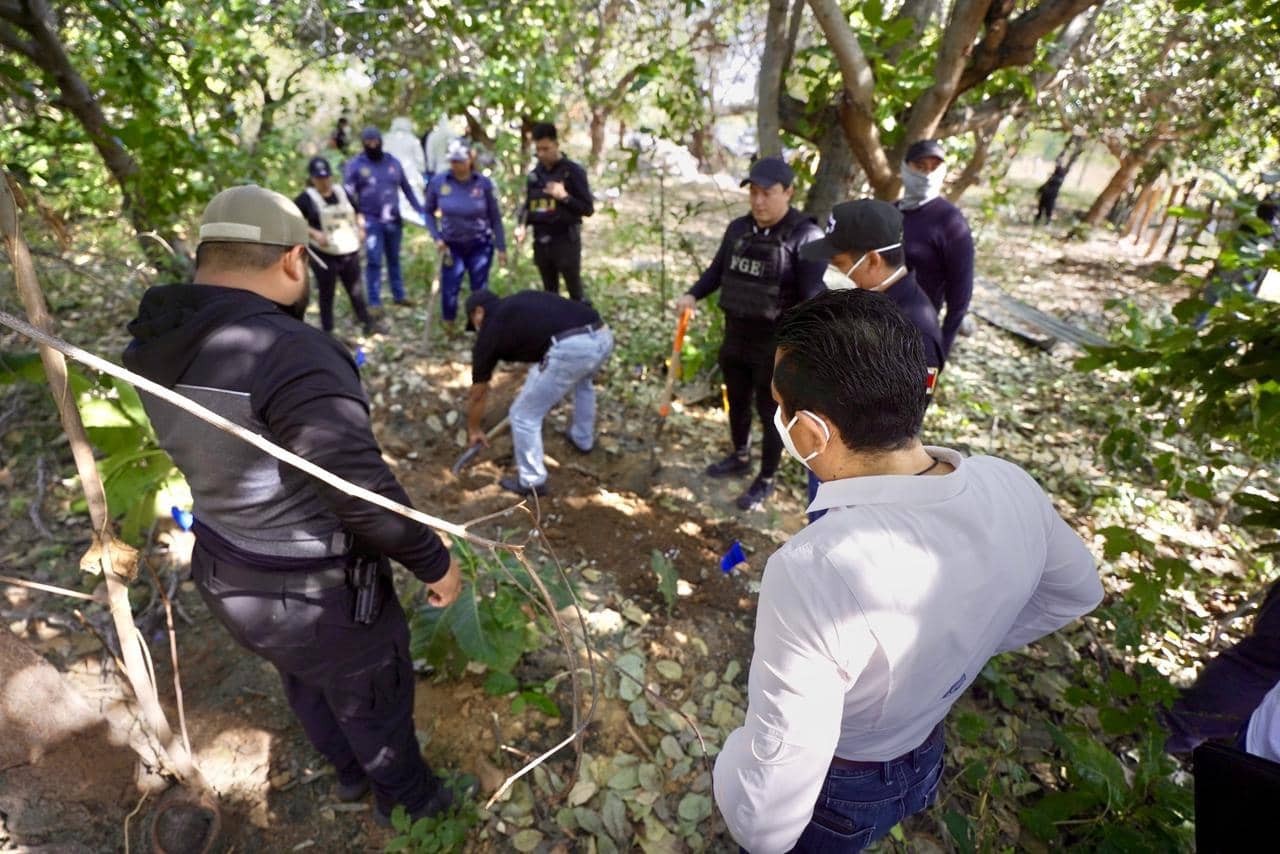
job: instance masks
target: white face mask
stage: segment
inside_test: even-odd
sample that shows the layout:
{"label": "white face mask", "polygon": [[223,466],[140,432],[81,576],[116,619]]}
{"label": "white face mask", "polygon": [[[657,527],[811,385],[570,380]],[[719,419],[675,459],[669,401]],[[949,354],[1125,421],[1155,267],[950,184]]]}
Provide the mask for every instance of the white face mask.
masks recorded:
{"label": "white face mask", "polygon": [[[801,410],[794,415],[790,422],[784,425],[782,421],[781,410],[780,406],[775,409],[774,423],[786,450],[788,454],[809,469],[809,461],[826,450],[826,446],[831,440],[831,434],[826,422],[809,411]],[[826,443],[822,449],[816,450],[807,456],[801,457],[790,434],[790,432],[802,414],[807,416],[813,420],[822,428]]]}
{"label": "white face mask", "polygon": [[[902,243],[896,243],[865,252],[847,271],[841,271],[837,268],[829,265],[824,274],[824,284],[831,290],[849,289],[858,287],[851,275],[866,259],[872,251],[883,253],[900,247]],[[894,280],[891,278],[878,286],[869,289],[873,291],[885,290]]]}
{"label": "white face mask", "polygon": [[918,172],[908,164],[904,162],[901,169],[901,175],[904,191],[902,202],[902,208],[913,209],[941,195],[942,187],[947,173],[945,167],[941,165],[928,174],[922,174]]}

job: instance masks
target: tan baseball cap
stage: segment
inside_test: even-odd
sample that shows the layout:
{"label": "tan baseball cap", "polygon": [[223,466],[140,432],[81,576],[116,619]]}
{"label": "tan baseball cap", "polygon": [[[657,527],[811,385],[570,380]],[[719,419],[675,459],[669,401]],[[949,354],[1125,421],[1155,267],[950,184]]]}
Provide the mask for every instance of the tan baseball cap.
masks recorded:
{"label": "tan baseball cap", "polygon": [[309,234],[307,222],[293,201],[283,195],[254,184],[231,187],[219,193],[209,203],[202,216],[199,231],[199,242],[232,242],[287,246],[303,245],[317,263],[325,267],[323,262],[309,246]]}

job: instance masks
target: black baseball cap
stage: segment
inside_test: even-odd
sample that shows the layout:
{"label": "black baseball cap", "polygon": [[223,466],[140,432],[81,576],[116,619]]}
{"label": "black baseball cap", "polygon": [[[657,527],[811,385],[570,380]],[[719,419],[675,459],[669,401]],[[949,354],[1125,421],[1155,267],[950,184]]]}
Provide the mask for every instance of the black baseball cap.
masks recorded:
{"label": "black baseball cap", "polygon": [[945,162],[947,156],[945,151],[937,140],[920,140],[911,144],[908,148],[904,160],[909,163],[925,157],[935,157]]}
{"label": "black baseball cap", "polygon": [[740,186],[745,188],[749,184],[754,184],[764,189],[780,184],[785,187],[791,186],[795,178],[794,172],[788,164],[780,157],[773,156],[760,159],[752,164],[748,177],[741,181]]}
{"label": "black baseball cap", "polygon": [[893,204],[875,199],[861,199],[838,204],[833,210],[828,221],[825,237],[801,246],[799,252],[802,259],[810,261],[828,260],[835,254],[845,252],[862,252],[902,243],[902,214]]}
{"label": "black baseball cap", "polygon": [[468,297],[465,305],[466,317],[466,331],[477,331],[471,319],[472,312],[478,307],[484,307],[487,314],[502,298],[486,288],[474,292]]}
{"label": "black baseball cap", "polygon": [[308,166],[308,172],[311,177],[331,177],[332,174],[329,162],[323,157],[317,156],[310,159]]}

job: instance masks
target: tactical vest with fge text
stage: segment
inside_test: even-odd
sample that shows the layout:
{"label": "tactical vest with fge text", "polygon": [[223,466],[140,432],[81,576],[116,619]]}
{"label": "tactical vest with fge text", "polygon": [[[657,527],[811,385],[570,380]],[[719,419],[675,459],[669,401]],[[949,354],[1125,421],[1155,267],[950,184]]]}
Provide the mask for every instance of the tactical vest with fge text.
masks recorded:
{"label": "tactical vest with fge text", "polygon": [[794,217],[790,223],[781,223],[767,231],[754,228],[734,242],[720,282],[720,306],[726,314],[740,319],[776,321],[781,312],[779,300],[784,263],[785,242],[797,222],[804,222],[803,218]]}

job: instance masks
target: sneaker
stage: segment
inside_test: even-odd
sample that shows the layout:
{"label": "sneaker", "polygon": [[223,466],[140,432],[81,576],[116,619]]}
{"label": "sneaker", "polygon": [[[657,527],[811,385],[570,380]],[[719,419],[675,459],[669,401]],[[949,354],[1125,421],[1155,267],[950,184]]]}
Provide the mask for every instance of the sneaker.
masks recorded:
{"label": "sneaker", "polygon": [[[434,817],[445,813],[453,805],[453,792],[441,782],[438,786],[436,791],[423,806],[409,814],[410,822],[415,822],[423,818]],[[383,813],[380,808],[374,808],[373,817],[376,824],[387,829],[392,826],[390,814]]]}
{"label": "sneaker", "polygon": [[372,319],[363,325],[363,331],[365,335],[381,334],[385,332],[385,326],[379,319]]}
{"label": "sneaker", "polygon": [[400,299],[394,300],[395,306],[410,308],[414,306],[414,302],[407,297]]}
{"label": "sneaker", "polygon": [[739,509],[746,511],[759,509],[763,507],[766,500],[774,493],[775,489],[773,478],[757,477],[743,494],[737,498],[736,503]]}
{"label": "sneaker", "polygon": [[361,800],[370,791],[370,784],[367,777],[362,777],[357,781],[350,783],[337,782],[333,788],[333,794],[340,802],[349,803]]}
{"label": "sneaker", "polygon": [[745,475],[751,470],[750,459],[732,454],[723,459],[708,466],[705,471],[707,475],[714,478]]}
{"label": "sneaker", "polygon": [[594,447],[589,447],[585,448],[578,444],[569,432],[565,431],[563,434],[566,440],[579,454],[586,455],[590,454]]}
{"label": "sneaker", "polygon": [[519,481],[518,477],[508,476],[500,479],[499,484],[503,489],[523,497],[528,497],[535,494],[540,497],[544,497],[549,495],[549,490],[545,482],[534,486],[525,486]]}

